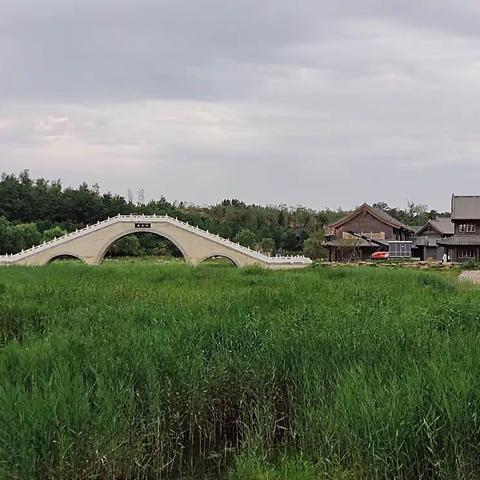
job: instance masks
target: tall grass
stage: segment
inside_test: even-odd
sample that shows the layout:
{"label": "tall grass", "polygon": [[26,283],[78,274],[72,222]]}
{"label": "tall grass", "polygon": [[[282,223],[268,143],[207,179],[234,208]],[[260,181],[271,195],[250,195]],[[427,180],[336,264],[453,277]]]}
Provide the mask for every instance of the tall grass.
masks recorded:
{"label": "tall grass", "polygon": [[349,268],[277,272],[209,265],[193,268],[184,265],[112,264],[94,268],[61,262],[44,268],[3,268],[0,273],[0,478],[40,479],[53,478],[147,479],[166,478],[294,479],[475,478],[480,469],[480,296],[477,289],[457,285],[437,274],[402,270]]}

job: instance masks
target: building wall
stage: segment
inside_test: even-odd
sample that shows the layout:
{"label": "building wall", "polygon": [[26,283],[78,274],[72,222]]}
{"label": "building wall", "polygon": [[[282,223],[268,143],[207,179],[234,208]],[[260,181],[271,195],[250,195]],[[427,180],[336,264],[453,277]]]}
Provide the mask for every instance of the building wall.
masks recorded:
{"label": "building wall", "polygon": [[[448,253],[452,261],[463,262],[472,259],[476,261],[480,261],[480,245],[472,245],[468,246],[452,246],[448,248]],[[455,237],[463,237],[467,238],[472,235],[480,235],[480,220],[461,220],[455,219],[453,221],[454,225]],[[471,232],[466,232],[460,231],[460,226],[463,224],[473,224],[475,227],[475,231]],[[471,253],[471,257],[466,255],[465,253],[467,250]]]}
{"label": "building wall", "polygon": [[336,237],[341,238],[341,232],[350,230],[358,233],[362,232],[366,233],[373,232],[385,232],[385,240],[396,240],[397,238],[393,228],[380,221],[369,213],[367,212],[360,212],[357,216],[342,226],[337,230]]}
{"label": "building wall", "polygon": [[[445,251],[444,247],[438,246],[434,246],[430,245],[427,247],[419,247],[419,250],[421,250],[420,255],[423,260],[433,259],[434,260],[442,260],[444,255]],[[438,231],[428,226],[418,237],[428,237],[429,243],[432,243],[437,240],[439,240],[444,237],[438,233]]]}
{"label": "building wall", "polygon": [[[450,256],[451,261],[458,262],[462,262],[470,260],[474,260],[478,262],[480,261],[480,246],[470,246],[466,247],[462,246],[452,246],[454,247],[449,247],[448,252],[449,258]],[[472,253],[474,257],[461,256],[461,252],[468,248]]]}
{"label": "building wall", "polygon": [[427,236],[433,238],[441,238],[441,236],[438,232],[438,231],[430,227],[428,227],[418,236],[422,237],[426,237]]}
{"label": "building wall", "polygon": [[418,236],[421,237],[428,237],[428,239],[434,241],[432,240],[437,240],[442,238],[442,236],[437,233],[433,234],[423,234]]}
{"label": "building wall", "polygon": [[423,260],[430,260],[428,259],[437,260],[441,260],[444,252],[443,248],[434,246],[427,246],[429,247],[425,247],[425,259]]}

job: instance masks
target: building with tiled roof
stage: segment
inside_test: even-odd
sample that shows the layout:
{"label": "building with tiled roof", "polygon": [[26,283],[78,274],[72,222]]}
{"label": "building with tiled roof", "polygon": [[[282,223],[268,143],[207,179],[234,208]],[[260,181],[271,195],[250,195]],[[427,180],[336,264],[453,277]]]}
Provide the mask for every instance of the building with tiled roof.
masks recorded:
{"label": "building with tiled roof", "polygon": [[[329,251],[329,261],[347,261],[353,259],[368,259],[376,250],[383,249],[388,250],[389,241],[408,241],[414,235],[414,229],[398,221],[385,212],[365,203],[339,220],[327,226],[325,246]],[[362,239],[351,233],[361,235]]]}
{"label": "building with tiled roof", "polygon": [[441,260],[445,252],[444,247],[438,244],[438,242],[451,236],[454,234],[454,225],[450,217],[437,217],[439,218],[429,220],[416,231],[414,241],[414,255],[422,260]]}
{"label": "building with tiled roof", "polygon": [[439,245],[445,248],[446,254],[450,257],[452,261],[462,261],[471,260],[480,261],[480,196],[462,196],[452,195],[451,208],[451,217],[454,229],[453,235],[438,241]]}

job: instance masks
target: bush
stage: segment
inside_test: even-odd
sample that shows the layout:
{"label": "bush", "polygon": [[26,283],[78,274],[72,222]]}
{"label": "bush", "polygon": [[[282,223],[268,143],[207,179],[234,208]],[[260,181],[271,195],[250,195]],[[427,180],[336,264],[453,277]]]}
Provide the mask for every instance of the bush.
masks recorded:
{"label": "bush", "polygon": [[268,238],[263,238],[260,244],[260,247],[261,251],[267,254],[272,254],[275,252],[276,248],[276,244],[274,239],[272,238],[266,237]]}
{"label": "bush", "polygon": [[13,226],[11,230],[13,249],[15,253],[23,249],[27,249],[35,245],[41,244],[42,237],[35,223],[29,223],[27,224],[18,224]]}
{"label": "bush", "polygon": [[112,256],[138,256],[140,252],[141,247],[139,239],[134,235],[128,235],[116,241],[109,249],[108,254]]}
{"label": "bush", "polygon": [[462,263],[460,267],[463,270],[474,270],[478,269],[478,264],[475,260],[471,259]]}
{"label": "bush", "polygon": [[234,241],[245,247],[252,248],[253,248],[256,242],[256,237],[255,233],[254,233],[248,229],[241,229],[238,234],[234,237]]}
{"label": "bush", "polygon": [[323,245],[324,238],[322,234],[320,233],[306,239],[303,244],[303,253],[308,257],[312,259],[325,259],[328,257],[328,253],[327,249]]}
{"label": "bush", "polygon": [[47,242],[56,238],[59,238],[63,236],[67,233],[65,230],[58,226],[56,226],[51,228],[44,231],[43,234],[43,239],[46,243]]}

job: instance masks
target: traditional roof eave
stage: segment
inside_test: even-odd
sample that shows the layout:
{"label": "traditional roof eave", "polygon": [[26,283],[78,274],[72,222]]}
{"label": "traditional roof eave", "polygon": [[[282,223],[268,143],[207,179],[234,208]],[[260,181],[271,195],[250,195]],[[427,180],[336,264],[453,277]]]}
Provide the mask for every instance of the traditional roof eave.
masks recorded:
{"label": "traditional roof eave", "polygon": [[480,246],[480,235],[455,235],[447,238],[437,239],[437,244],[442,245],[454,247],[457,246]]}

